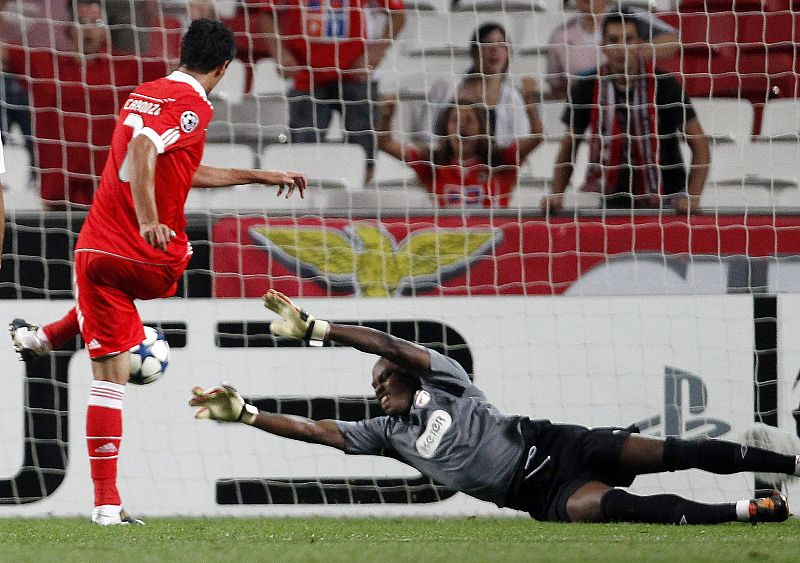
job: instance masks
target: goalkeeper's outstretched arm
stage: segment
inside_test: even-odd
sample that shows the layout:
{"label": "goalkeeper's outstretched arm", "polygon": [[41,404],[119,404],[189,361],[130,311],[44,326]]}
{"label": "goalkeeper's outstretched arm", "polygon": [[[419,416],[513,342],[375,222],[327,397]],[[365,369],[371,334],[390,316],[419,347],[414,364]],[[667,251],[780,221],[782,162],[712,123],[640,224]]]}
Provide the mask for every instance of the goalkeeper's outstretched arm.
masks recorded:
{"label": "goalkeeper's outstretched arm", "polygon": [[190,406],[200,407],[195,414],[195,418],[215,420],[221,422],[238,422],[250,425],[272,434],[296,440],[329,446],[345,450],[345,439],[334,420],[315,421],[304,417],[276,414],[258,410],[254,405],[246,403],[238,391],[229,384],[223,383],[222,385],[208,389],[197,386],[192,389],[193,397],[189,402]]}
{"label": "goalkeeper's outstretched arm", "polygon": [[359,326],[341,325],[317,319],[296,305],[286,295],[274,290],[270,290],[263,298],[265,306],[279,315],[281,319],[274,321],[270,324],[270,331],[277,336],[285,336],[320,342],[326,340],[349,346],[366,353],[376,354],[387,359],[400,366],[416,371],[427,371],[430,367],[430,355],[426,348],[377,330]]}
{"label": "goalkeeper's outstretched arm", "polygon": [[305,442],[330,446],[342,450],[346,449],[344,437],[336,424],[333,420],[324,420],[316,421],[302,417],[284,415],[259,411],[251,425],[269,433],[288,438]]}

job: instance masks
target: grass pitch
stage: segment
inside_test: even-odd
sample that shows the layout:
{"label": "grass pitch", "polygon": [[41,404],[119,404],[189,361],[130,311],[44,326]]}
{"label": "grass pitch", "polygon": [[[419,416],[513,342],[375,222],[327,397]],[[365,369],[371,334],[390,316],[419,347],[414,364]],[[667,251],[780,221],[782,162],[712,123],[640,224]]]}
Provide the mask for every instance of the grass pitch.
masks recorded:
{"label": "grass pitch", "polygon": [[97,527],[82,519],[0,520],[0,562],[78,562],[119,563],[125,561],[245,562],[250,561],[400,561],[458,563],[477,561],[663,561],[684,563],[690,561],[800,561],[800,519],[781,524],[701,526],[597,525],[539,523],[522,518],[475,518],[441,519],[407,518],[335,519],[331,518],[251,519],[213,518],[205,519],[148,519],[146,527]]}

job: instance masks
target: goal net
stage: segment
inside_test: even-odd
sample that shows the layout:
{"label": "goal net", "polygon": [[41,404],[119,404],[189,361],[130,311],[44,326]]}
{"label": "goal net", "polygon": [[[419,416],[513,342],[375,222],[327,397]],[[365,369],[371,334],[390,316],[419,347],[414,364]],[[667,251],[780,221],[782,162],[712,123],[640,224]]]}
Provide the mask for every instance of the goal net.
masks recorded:
{"label": "goal net", "polygon": [[[147,515],[423,515],[496,514],[495,508],[450,490],[395,459],[352,455],[259,433],[253,429],[194,420],[187,404],[191,387],[229,381],[261,409],[316,419],[359,420],[383,415],[369,385],[375,357],[337,346],[312,348],[268,334],[272,314],[260,306],[260,296],[272,287],[289,295],[316,317],[377,328],[453,356],[502,412],[593,426],[634,426],[645,435],[724,438],[797,451],[798,349],[792,339],[800,265],[800,222],[795,209],[800,191],[800,111],[796,96],[797,15],[787,2],[692,2],[625,5],[644,44],[628,53],[644,64],[630,81],[630,95],[646,101],[606,104],[597,89],[574,94],[608,58],[599,46],[603,15],[585,14],[596,2],[477,0],[355,1],[307,0],[300,18],[287,2],[152,2],[101,0],[98,20],[72,6],[82,25],[65,24],[69,14],[62,2],[8,0],[2,13],[6,53],[0,105],[7,173],[4,177],[7,222],[0,285],[2,318],[44,323],[59,319],[71,305],[73,249],[104,162],[115,117],[132,87],[176,68],[181,34],[192,17],[221,17],[235,32],[238,54],[210,98],[216,113],[207,133],[204,162],[213,166],[302,170],[310,180],[306,198],[281,199],[263,185],[194,191],[187,202],[187,231],[195,253],[174,299],[139,303],[144,323],[165,330],[172,354],[164,379],[126,390],[119,487],[128,508]],[[5,373],[0,379],[0,517],[85,514],[90,506],[91,484],[85,446],[85,408],[91,381],[87,353],[79,337],[48,358],[20,364],[10,346],[0,350]],[[734,500],[769,486],[794,487],[765,475],[714,476],[692,471],[638,478],[633,489],[643,493],[673,491],[703,501]],[[635,183],[652,171],[658,175],[642,205],[615,209],[583,184],[596,173],[605,180],[612,169]],[[616,135],[629,140],[574,143],[557,166],[567,127],[604,131],[599,116],[617,114],[610,127],[664,127],[658,135]],[[671,192],[683,193],[698,174],[706,178],[696,213],[676,212]],[[297,44],[344,43],[355,33],[359,38],[312,61],[299,59]],[[541,210],[565,168],[572,168],[560,210]],[[86,39],[97,33],[114,42],[114,57],[86,53]],[[353,43],[370,47],[361,73],[353,71]],[[677,81],[647,80],[650,61]],[[84,41],[84,55],[68,55],[72,36]],[[693,119],[704,134],[683,134]],[[706,138],[712,165],[702,160]],[[531,138],[536,146],[517,162]],[[659,112],[637,111],[662,102]]]}

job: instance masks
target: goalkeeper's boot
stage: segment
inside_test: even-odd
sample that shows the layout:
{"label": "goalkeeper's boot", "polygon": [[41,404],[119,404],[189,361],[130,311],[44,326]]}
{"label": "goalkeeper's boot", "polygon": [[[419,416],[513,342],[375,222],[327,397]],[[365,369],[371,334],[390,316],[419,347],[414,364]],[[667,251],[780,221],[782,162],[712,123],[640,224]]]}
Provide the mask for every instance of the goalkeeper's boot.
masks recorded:
{"label": "goalkeeper's boot", "polygon": [[145,525],[142,520],[131,517],[125,509],[118,505],[102,505],[94,507],[91,519],[93,523],[104,526],[113,525]]}
{"label": "goalkeeper's boot", "polygon": [[29,361],[38,357],[49,354],[52,350],[50,343],[39,338],[38,333],[39,326],[29,323],[23,319],[17,318],[12,321],[9,326],[10,335],[16,352],[18,353],[21,361]]}
{"label": "goalkeeper's boot", "polygon": [[749,507],[750,521],[755,524],[761,522],[782,522],[787,520],[790,516],[787,498],[781,492],[776,490],[769,497],[756,499],[751,499]]}

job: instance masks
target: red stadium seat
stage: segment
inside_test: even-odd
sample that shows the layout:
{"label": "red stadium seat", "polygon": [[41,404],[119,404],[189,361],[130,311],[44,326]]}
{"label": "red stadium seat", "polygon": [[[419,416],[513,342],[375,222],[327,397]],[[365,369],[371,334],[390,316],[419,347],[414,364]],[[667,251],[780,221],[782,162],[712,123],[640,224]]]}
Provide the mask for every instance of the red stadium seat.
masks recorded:
{"label": "red stadium seat", "polygon": [[790,0],[682,0],[679,4],[679,10],[684,13],[699,12],[760,12],[765,10],[774,11],[788,8]]}

